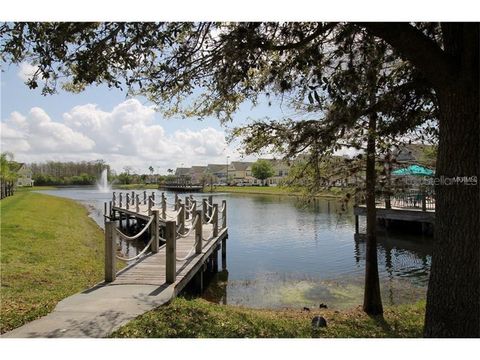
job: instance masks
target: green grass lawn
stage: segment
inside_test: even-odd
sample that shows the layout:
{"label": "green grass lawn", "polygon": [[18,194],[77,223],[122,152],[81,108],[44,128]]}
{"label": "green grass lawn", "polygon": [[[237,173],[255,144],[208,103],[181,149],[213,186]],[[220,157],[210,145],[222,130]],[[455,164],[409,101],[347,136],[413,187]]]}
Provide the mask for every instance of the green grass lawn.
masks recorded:
{"label": "green grass lawn", "polygon": [[104,233],[88,215],[86,208],[70,200],[22,190],[0,202],[1,230],[1,309],[0,332],[3,333],[51,312],[60,300],[86,288],[102,280],[104,269]]}
{"label": "green grass lawn", "polygon": [[[148,338],[165,337],[188,338],[295,338],[325,337],[329,338],[376,337],[421,337],[424,320],[425,306],[424,302],[411,305],[401,305],[393,307],[387,307],[383,318],[370,317],[363,312],[360,307],[346,311],[336,311],[328,309],[311,309],[311,311],[289,310],[276,310],[254,309],[214,304],[201,299],[187,300],[183,298],[177,298],[171,303],[144,314],[114,332],[110,337],[133,338]],[[317,315],[323,316],[327,321],[327,328],[312,329],[311,320]]]}
{"label": "green grass lawn", "polygon": [[18,187],[16,190],[16,192],[36,191],[37,190],[52,190],[58,188],[54,186],[34,186],[32,187]]}
{"label": "green grass lawn", "polygon": [[[302,196],[306,194],[301,191],[297,190],[288,187],[274,186],[239,186],[241,187],[233,186],[218,186],[213,188],[213,192],[245,193],[246,194],[262,194],[296,196]],[[333,190],[329,192],[326,191],[317,193],[315,196],[322,197],[335,197],[333,198],[341,197],[342,192]],[[211,191],[210,187],[206,187],[204,191],[209,192]]]}

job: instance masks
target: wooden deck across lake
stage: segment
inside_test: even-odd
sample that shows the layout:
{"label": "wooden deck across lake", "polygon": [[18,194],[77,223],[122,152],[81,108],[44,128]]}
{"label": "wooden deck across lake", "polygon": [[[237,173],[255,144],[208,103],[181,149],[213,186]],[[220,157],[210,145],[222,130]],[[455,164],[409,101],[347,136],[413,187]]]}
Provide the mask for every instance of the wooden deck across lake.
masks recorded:
{"label": "wooden deck across lake", "polygon": [[[221,209],[217,204],[213,204],[212,195],[202,201],[202,210],[197,210],[197,203],[191,196],[185,199],[184,205],[177,195],[173,204],[168,204],[164,195],[159,202],[155,202],[154,195],[147,197],[145,191],[141,202],[140,196],[134,193],[124,197],[114,195],[108,211],[106,206],[106,281],[113,285],[154,285],[160,288],[174,287],[173,296],[176,296],[195,276],[201,288],[203,283],[203,273],[207,267],[211,271],[218,272],[218,252],[221,248],[222,269],[226,269],[226,241],[228,237],[228,229],[226,225],[226,202],[223,201]],[[122,238],[128,241],[137,235],[128,236],[124,232],[131,233],[133,223],[137,223],[136,229],[143,228],[140,232],[145,232],[150,240],[146,247],[150,252],[132,260],[128,266],[117,273],[115,271],[115,257],[118,257],[118,247],[117,238]]]}
{"label": "wooden deck across lake", "polygon": [[[422,234],[433,234],[433,229],[435,221],[435,210],[433,209],[418,208],[412,207],[408,208],[404,207],[397,207],[393,206],[387,207],[383,204],[376,204],[376,219],[382,223],[387,228],[392,224],[397,222],[417,223],[421,224],[421,230]],[[359,216],[366,216],[367,212],[366,205],[354,205],[355,227],[355,234],[359,235]]]}

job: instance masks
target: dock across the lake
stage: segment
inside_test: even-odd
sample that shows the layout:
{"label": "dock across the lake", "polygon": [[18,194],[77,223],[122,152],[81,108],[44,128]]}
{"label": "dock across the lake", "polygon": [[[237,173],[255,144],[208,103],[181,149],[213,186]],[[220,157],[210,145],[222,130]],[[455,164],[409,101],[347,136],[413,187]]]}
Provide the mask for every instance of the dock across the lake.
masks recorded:
{"label": "dock across the lake", "polygon": [[[417,223],[421,224],[422,233],[432,233],[435,219],[435,200],[433,196],[422,193],[409,193],[382,199],[376,203],[376,218],[387,227],[393,222],[398,222]],[[359,216],[366,216],[367,212],[366,205],[361,204],[354,206],[355,225],[355,233],[359,234]]]}
{"label": "dock across the lake", "polygon": [[[153,285],[161,287],[174,286],[173,296],[176,296],[193,278],[198,286],[203,287],[203,274],[206,269],[214,272],[218,271],[218,253],[221,249],[222,269],[226,269],[226,241],[228,237],[227,218],[227,205],[225,200],[220,204],[213,203],[213,196],[196,201],[190,194],[183,203],[178,195],[169,203],[163,192],[158,200],[154,194],[129,192],[114,194],[110,205],[105,204],[105,281],[113,285]],[[133,242],[142,237],[145,239],[145,247],[134,256],[128,257],[121,254],[122,250],[120,242]],[[127,261],[130,265],[116,273],[116,259]]]}

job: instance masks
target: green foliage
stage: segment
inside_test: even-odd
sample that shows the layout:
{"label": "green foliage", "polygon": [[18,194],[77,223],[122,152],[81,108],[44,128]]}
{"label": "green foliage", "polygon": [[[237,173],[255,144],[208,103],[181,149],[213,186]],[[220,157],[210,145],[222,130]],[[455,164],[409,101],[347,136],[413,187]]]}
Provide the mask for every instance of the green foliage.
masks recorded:
{"label": "green foliage", "polygon": [[3,333],[49,313],[60,300],[100,281],[103,275],[104,251],[103,232],[88,215],[86,208],[71,200],[49,196],[28,191],[19,191],[17,194],[0,202],[2,243],[1,260],[1,315],[0,332]]}
{"label": "green foliage", "polygon": [[252,175],[256,178],[260,180],[265,180],[273,176],[275,173],[273,166],[268,160],[260,159],[253,164],[252,165]]}
{"label": "green foliage", "polygon": [[129,174],[126,172],[121,172],[116,178],[116,180],[121,184],[129,185],[132,181],[133,183],[133,176]]}
{"label": "green foliage", "polygon": [[[425,307],[424,303],[391,307],[386,309],[384,318],[367,316],[360,308],[340,312],[332,310],[321,309],[310,312],[295,310],[274,310],[252,309],[234,306],[227,306],[210,303],[202,299],[188,300],[177,298],[170,304],[145,313],[113,333],[110,337],[125,338],[225,338],[298,338],[323,337],[332,338],[393,337],[421,337],[423,324]],[[311,328],[311,319],[316,315],[320,315],[326,318],[328,327],[316,330]]]}
{"label": "green foliage", "polygon": [[84,173],[76,176],[66,177],[57,177],[47,174],[36,174],[32,176],[34,183],[40,186],[70,185],[94,185],[97,181],[97,176],[91,175]]}
{"label": "green foliage", "polygon": [[0,181],[14,181],[18,178],[17,177],[16,171],[18,167],[17,163],[13,161],[13,154],[9,152],[3,152],[1,153],[0,154]]}

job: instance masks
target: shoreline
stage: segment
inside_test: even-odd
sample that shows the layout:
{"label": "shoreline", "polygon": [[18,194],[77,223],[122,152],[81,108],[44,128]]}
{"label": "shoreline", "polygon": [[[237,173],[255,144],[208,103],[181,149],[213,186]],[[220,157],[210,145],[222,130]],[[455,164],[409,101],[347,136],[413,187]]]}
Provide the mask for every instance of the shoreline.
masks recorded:
{"label": "shoreline", "polygon": [[344,195],[341,193],[337,194],[329,193],[322,193],[311,195],[299,192],[290,191],[284,188],[276,189],[276,187],[228,187],[225,186],[221,187],[216,187],[212,190],[205,188],[202,192],[206,194],[223,193],[241,194],[266,195],[288,196],[291,197],[312,197],[322,199],[339,199]]}

